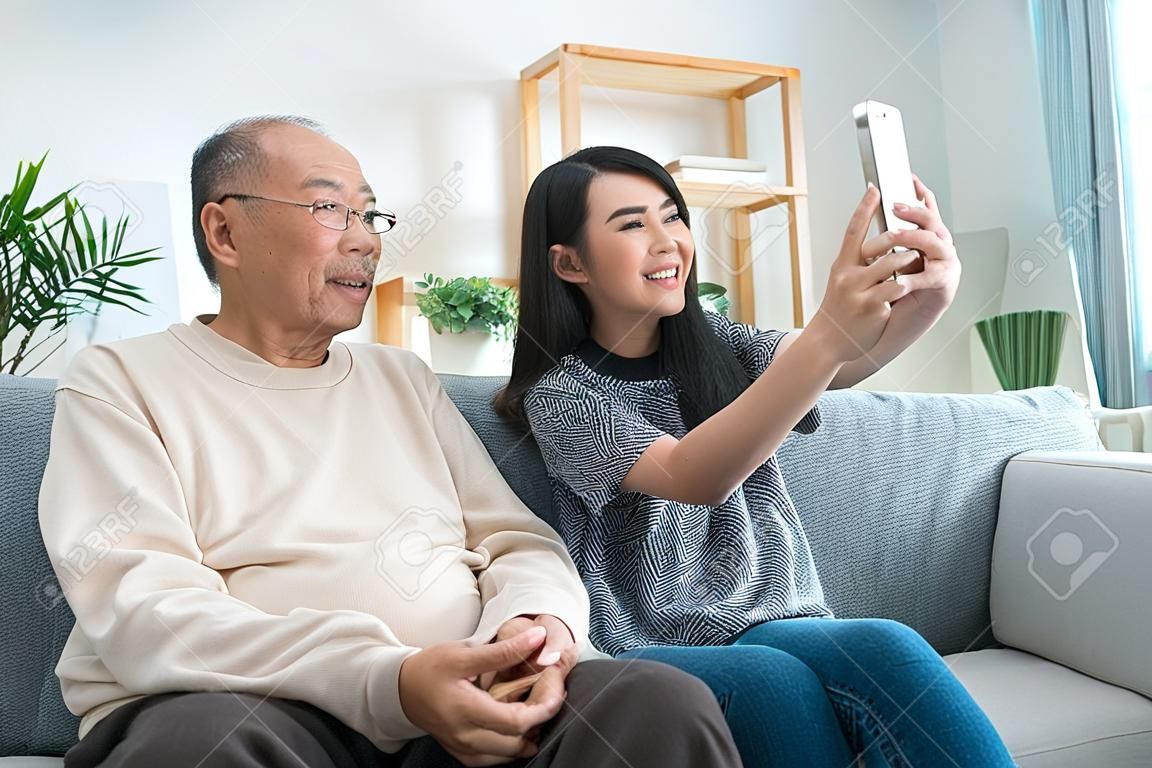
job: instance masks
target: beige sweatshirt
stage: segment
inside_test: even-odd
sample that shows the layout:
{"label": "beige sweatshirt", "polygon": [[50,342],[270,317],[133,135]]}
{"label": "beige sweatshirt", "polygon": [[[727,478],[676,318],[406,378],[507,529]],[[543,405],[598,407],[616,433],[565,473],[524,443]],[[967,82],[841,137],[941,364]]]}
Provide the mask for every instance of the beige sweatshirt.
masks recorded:
{"label": "beige sweatshirt", "polygon": [[394,347],[334,342],[323,365],[306,369],[279,368],[212,331],[207,316],[168,331],[82,350],[58,385],[49,459],[40,494],[39,518],[47,550],[77,620],[57,667],[66,706],[81,717],[80,737],[116,707],[143,695],[182,691],[233,691],[303,700],[327,711],[390,752],[423,733],[406,718],[398,698],[398,674],[402,661],[420,648],[446,641],[490,642],[502,623],[518,615],[553,614],[565,621],[585,648],[589,602],[560,538],[525,507],[507,486],[478,438],[419,357]]}

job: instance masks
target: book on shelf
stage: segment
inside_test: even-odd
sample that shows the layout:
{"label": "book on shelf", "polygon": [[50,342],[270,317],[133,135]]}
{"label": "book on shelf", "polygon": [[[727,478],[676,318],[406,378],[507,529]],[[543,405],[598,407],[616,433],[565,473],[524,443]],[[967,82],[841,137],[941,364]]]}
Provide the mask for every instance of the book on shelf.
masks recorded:
{"label": "book on shelf", "polygon": [[666,164],[665,168],[671,173],[681,170],[692,169],[705,169],[725,171],[757,173],[767,172],[767,164],[761,161],[751,159],[694,155],[684,155]]}
{"label": "book on shelf", "polygon": [[727,185],[767,186],[769,182],[766,172],[743,172],[706,169],[689,168],[670,173],[672,177],[676,182],[694,182]]}
{"label": "book on shelf", "polygon": [[666,164],[665,168],[677,182],[694,182],[727,185],[733,184],[756,185],[768,185],[766,164],[760,161],[738,158],[711,157],[705,156],[683,156]]}

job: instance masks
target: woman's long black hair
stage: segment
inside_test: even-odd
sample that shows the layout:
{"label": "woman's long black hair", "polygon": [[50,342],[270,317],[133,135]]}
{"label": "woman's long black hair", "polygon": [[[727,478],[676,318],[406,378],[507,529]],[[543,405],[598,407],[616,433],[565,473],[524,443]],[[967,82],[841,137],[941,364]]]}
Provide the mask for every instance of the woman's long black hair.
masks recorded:
{"label": "woman's long black hair", "polygon": [[[689,214],[683,196],[666,170],[648,156],[624,148],[604,146],[581,150],[542,171],[532,184],[526,199],[523,219],[519,289],[519,317],[509,384],[496,395],[494,404],[500,415],[526,426],[522,405],[524,395],[539,379],[590,334],[592,309],[577,285],[562,280],[553,273],[549,247],[559,244],[579,249],[583,248],[590,182],[602,173],[622,173],[649,178],[659,185],[675,203],[682,221],[689,227]],[[685,307],[679,314],[660,318],[659,360],[663,371],[672,376],[679,386],[680,409],[689,430],[732,402],[751,382],[732,350],[713,332],[698,302],[695,259],[685,282]]]}

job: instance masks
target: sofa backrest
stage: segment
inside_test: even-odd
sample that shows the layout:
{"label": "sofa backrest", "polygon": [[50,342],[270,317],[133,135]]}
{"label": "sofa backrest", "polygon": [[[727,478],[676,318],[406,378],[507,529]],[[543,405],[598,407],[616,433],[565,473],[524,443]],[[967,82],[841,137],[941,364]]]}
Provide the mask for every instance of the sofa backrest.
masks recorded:
{"label": "sofa backrest", "polygon": [[999,394],[911,394],[840,390],[822,395],[823,424],[813,435],[791,435],[778,452],[781,468],[808,535],[830,607],[841,617],[882,617],[896,619],[913,627],[943,655],[993,646],[989,601],[991,555],[1004,469],[1011,457],[1029,450],[1104,450],[1085,404],[1067,387],[1046,387]]}
{"label": "sofa backrest", "polygon": [[[791,434],[777,455],[810,539],[829,603],[840,617],[877,616],[902,620],[920,631],[942,654],[989,645],[988,581],[991,546],[1003,468],[1010,457],[1025,450],[1100,449],[1094,426],[1080,401],[1066,388],[1053,387],[999,395],[931,395],[833,391],[821,396],[825,424],[812,435]],[[47,455],[53,406],[53,381],[0,376],[0,755],[61,754],[75,741],[77,719],[64,708],[54,670],[74,618],[55,581],[38,529],[37,495]],[[555,527],[556,522],[545,468],[532,437],[500,420],[489,405],[503,378],[443,375],[443,387],[479,435],[505,479],[526,505]]]}
{"label": "sofa backrest", "polygon": [[38,492],[47,456],[54,405],[53,396],[54,381],[0,375],[0,755],[61,754],[76,741],[78,719],[66,709],[53,671],[75,619],[60,591],[42,542],[37,515]]}

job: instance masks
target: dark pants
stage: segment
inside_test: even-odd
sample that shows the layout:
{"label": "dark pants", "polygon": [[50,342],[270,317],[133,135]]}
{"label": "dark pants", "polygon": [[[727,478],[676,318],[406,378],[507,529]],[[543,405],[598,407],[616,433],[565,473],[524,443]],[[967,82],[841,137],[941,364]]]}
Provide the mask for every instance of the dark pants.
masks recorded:
{"label": "dark pants", "polygon": [[[140,766],[151,768],[272,767],[345,768],[455,768],[460,765],[429,736],[413,741],[396,754],[379,751],[368,739],[325,712],[304,702],[225,692],[191,692],[149,696],[123,705],[98,723],[65,757],[65,768]],[[659,662],[607,660],[578,663],[568,678],[568,697],[559,715],[541,729],[540,752],[530,761],[519,760],[512,765],[539,768],[725,768],[741,764],[718,704],[707,686],[695,678]]]}

